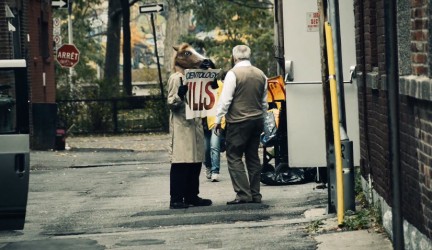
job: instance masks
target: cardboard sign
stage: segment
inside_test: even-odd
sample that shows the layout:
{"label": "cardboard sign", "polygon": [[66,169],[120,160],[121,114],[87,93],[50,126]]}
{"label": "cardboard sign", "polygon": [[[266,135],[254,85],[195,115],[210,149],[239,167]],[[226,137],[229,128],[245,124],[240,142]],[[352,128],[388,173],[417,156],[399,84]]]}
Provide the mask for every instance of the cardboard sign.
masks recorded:
{"label": "cardboard sign", "polygon": [[185,79],[184,84],[188,84],[188,91],[186,95],[186,119],[192,119],[198,117],[202,118],[208,116],[216,116],[217,94],[217,89],[212,89],[211,84],[217,76],[221,69],[210,69],[206,70],[196,69],[186,69],[185,72]]}
{"label": "cardboard sign", "polygon": [[277,77],[268,78],[268,93],[267,100],[268,102],[281,101],[285,101],[285,91],[284,82],[282,76],[275,76]]}

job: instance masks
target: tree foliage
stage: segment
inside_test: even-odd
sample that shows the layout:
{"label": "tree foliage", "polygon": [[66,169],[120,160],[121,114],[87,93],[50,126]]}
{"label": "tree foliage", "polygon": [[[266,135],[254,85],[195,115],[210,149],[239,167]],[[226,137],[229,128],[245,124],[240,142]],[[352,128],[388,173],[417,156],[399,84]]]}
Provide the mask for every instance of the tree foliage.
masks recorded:
{"label": "tree foliage", "polygon": [[[92,82],[96,77],[96,70],[88,65],[89,62],[94,62],[101,65],[103,61],[103,55],[100,53],[101,49],[101,44],[92,39],[89,39],[93,31],[91,24],[95,14],[93,7],[100,4],[101,0],[74,0],[72,14],[73,42],[80,51],[80,61],[74,68],[76,73],[75,77],[75,81],[84,82]],[[68,40],[68,8],[56,9],[53,16],[60,18],[62,23],[61,30],[61,34],[63,43],[71,43]],[[58,64],[56,68],[56,74],[61,76],[61,79],[69,74],[69,70],[61,68]]]}
{"label": "tree foliage", "polygon": [[[242,1],[238,0],[191,0],[185,1],[171,0],[171,4],[176,4],[181,11],[185,12],[192,11],[193,19],[195,26],[195,33],[190,33],[188,37],[183,37],[184,41],[194,44],[195,47],[203,47],[209,56],[215,59],[217,66],[225,70],[229,69],[231,65],[230,57],[232,49],[235,45],[244,44],[250,46],[252,53],[252,63],[261,69],[269,76],[276,74],[276,62],[274,55],[273,4],[267,1],[249,0]],[[196,37],[197,32],[216,32],[215,37],[208,36],[204,40]]]}

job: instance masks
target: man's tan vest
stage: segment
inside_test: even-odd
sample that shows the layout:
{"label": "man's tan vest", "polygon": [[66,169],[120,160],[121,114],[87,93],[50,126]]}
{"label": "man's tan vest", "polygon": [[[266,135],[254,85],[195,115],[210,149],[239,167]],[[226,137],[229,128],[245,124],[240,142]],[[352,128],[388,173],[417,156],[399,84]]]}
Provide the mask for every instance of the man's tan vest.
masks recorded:
{"label": "man's tan vest", "polygon": [[225,117],[228,123],[237,123],[249,120],[259,119],[263,117],[262,102],[265,89],[266,78],[263,72],[259,69],[253,66],[243,66],[239,67],[234,67],[231,71],[236,75],[236,86],[232,102]]}

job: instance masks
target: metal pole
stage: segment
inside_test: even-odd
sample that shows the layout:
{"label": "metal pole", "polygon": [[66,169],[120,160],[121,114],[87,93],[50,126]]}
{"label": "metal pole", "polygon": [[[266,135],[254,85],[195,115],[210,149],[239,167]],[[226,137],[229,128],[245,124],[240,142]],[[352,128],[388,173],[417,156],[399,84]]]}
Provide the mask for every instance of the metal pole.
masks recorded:
{"label": "metal pole", "polygon": [[281,75],[285,76],[285,69],[284,48],[284,43],[283,22],[283,0],[276,0],[275,3],[276,8],[275,11],[275,18],[277,39],[276,43],[277,47],[277,55],[276,55],[278,62],[278,74]]}
{"label": "metal pole", "polygon": [[[339,116],[340,134],[342,142],[342,145],[350,146],[352,143],[349,139],[347,132],[344,87],[342,56],[341,36],[340,29],[340,25],[339,0],[330,0],[329,9],[333,40],[335,67],[335,74],[337,85],[339,108]],[[353,155],[346,152],[344,152],[343,169],[343,177],[345,185],[343,189],[344,193],[344,209],[355,210],[355,193],[354,172],[353,159]]]}
{"label": "metal pole", "polygon": [[[338,92],[339,112],[340,117],[339,121],[345,132],[347,131],[346,122],[346,116],[344,95],[343,74],[342,58],[341,49],[340,25],[339,14],[339,0],[330,0],[329,8],[330,14],[330,21],[332,29],[333,39],[334,37],[333,44],[334,49],[335,57],[334,55],[335,65],[335,72]],[[348,139],[347,137],[342,139]]]}
{"label": "metal pole", "polygon": [[399,154],[400,150],[399,143],[399,100],[398,63],[396,12],[396,0],[385,0],[384,4],[385,36],[386,76],[386,81],[388,92],[388,107],[389,113],[388,117],[389,129],[389,144],[390,162],[392,174],[392,236],[393,248],[397,250],[404,249],[403,221],[401,209],[400,170],[400,161]]}
{"label": "metal pole", "polygon": [[[68,42],[69,44],[73,44],[73,35],[72,18],[72,8],[73,0],[68,0]],[[69,77],[68,75],[71,92],[72,95],[73,91],[72,78],[73,73],[73,69],[71,66],[69,69]]]}
{"label": "metal pole", "polygon": [[164,95],[164,91],[163,86],[161,72],[159,59],[158,54],[157,46],[156,31],[154,21],[154,16],[152,12],[151,15],[151,23],[153,31],[153,35],[155,47],[155,55],[157,60],[158,72],[160,87],[162,101],[163,100],[165,99]]}
{"label": "metal pole", "polygon": [[330,88],[331,102],[332,120],[334,143],[336,170],[337,208],[338,225],[342,225],[344,222],[344,187],[343,182],[342,159],[342,152],[340,136],[339,114],[336,83],[335,76],[335,66],[331,26],[326,21],[325,25],[325,29],[327,52],[329,76]]}

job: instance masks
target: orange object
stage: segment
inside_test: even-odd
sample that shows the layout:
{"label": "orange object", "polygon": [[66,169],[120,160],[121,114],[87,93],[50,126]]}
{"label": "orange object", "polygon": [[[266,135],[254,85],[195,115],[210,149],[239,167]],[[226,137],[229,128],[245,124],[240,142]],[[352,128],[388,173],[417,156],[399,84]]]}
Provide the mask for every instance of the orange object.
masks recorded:
{"label": "orange object", "polygon": [[277,76],[268,79],[268,102],[281,101],[285,101],[285,97],[286,97],[285,93],[285,89],[283,80],[282,76]]}

